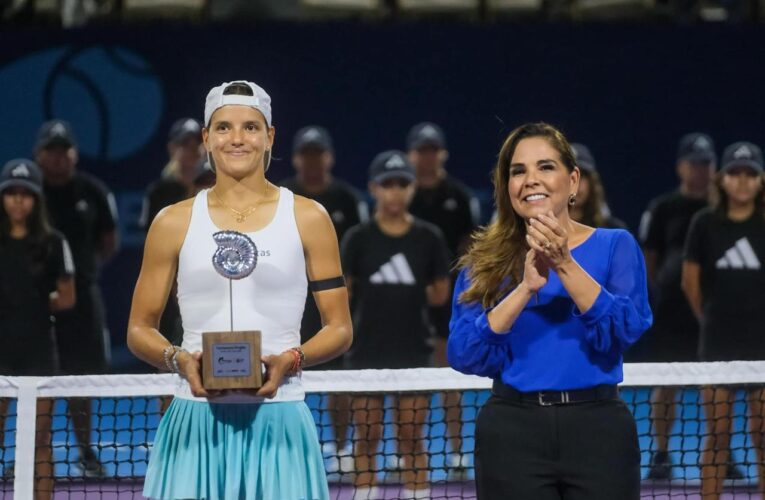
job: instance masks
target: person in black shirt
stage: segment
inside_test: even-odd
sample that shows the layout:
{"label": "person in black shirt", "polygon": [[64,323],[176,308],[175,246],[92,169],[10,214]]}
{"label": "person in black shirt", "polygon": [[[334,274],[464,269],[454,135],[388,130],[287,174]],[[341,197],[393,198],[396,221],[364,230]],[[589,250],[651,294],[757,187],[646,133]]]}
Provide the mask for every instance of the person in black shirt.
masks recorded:
{"label": "person in black shirt", "polygon": [[[437,125],[430,122],[423,122],[412,127],[407,136],[408,157],[415,170],[417,178],[417,188],[409,210],[416,217],[436,225],[444,235],[450,255],[451,268],[467,247],[470,236],[480,220],[480,204],[470,190],[462,183],[447,173],[445,165],[449,157],[444,131]],[[447,391],[441,395],[447,426],[447,433],[452,452],[446,459],[446,465],[452,478],[457,479],[467,471],[467,455],[462,454],[460,393]],[[437,367],[447,367],[446,346],[449,330],[451,308],[448,303],[440,306],[429,307],[429,314],[433,332],[433,365]],[[452,272],[452,284],[457,275]]]}
{"label": "person in black shirt", "polygon": [[[701,324],[699,355],[702,361],[765,360],[762,309],[765,299],[765,193],[763,187],[763,157],[759,146],[745,142],[738,142],[726,148],[722,158],[722,169],[715,179],[716,203],[714,208],[706,208],[695,215],[687,236],[682,272],[682,286],[692,310]],[[702,392],[707,428],[701,460],[702,498],[719,500],[729,462],[733,407],[736,388],[726,387],[705,387]],[[765,392],[761,386],[747,386],[746,391],[749,410],[751,437],[757,458],[760,493],[765,493],[765,439],[762,432],[762,424],[765,414],[763,399]]]}
{"label": "person in black shirt", "polygon": [[[450,289],[447,250],[440,230],[433,225],[412,216],[408,209],[415,192],[415,172],[403,152],[387,151],[376,156],[370,165],[369,188],[377,204],[374,218],[349,230],[342,242],[342,262],[348,285],[354,299],[354,342],[346,359],[346,366],[353,369],[428,367],[431,350],[428,341],[430,326],[425,312],[427,305],[442,305],[448,300]],[[403,459],[402,476],[406,498],[429,498],[427,471],[428,466],[422,440],[422,430],[426,420],[429,398],[425,393],[396,397],[399,452]],[[377,498],[374,456],[383,432],[384,396],[367,395],[354,398],[352,405],[356,427],[354,454],[356,475],[355,480],[359,498]]]}
{"label": "person in black shirt", "polygon": [[[42,173],[37,165],[26,159],[17,159],[7,163],[0,174],[0,192],[2,196],[0,207],[0,333],[3,347],[0,351],[0,374],[10,376],[55,376],[57,356],[50,312],[69,309],[75,304],[74,263],[65,237],[50,227],[42,189]],[[51,448],[51,428],[52,400],[38,398],[35,458],[35,499],[51,498],[53,490],[53,466]],[[9,399],[0,399],[0,444],[4,440],[3,432]]]}
{"label": "person in black shirt", "polygon": [[[332,176],[331,172],[335,162],[333,142],[329,132],[321,126],[311,125],[299,129],[293,138],[292,162],[296,175],[283,180],[280,185],[289,189],[295,194],[315,200],[325,208],[331,217],[339,242],[350,228],[368,219],[368,207],[354,188],[347,183]],[[324,451],[332,458],[326,469],[329,473],[342,472],[349,472],[352,466],[351,447],[347,438],[350,416],[350,398],[346,395],[333,395],[328,396],[327,406],[335,433],[335,443],[326,443]],[[322,321],[312,294],[308,293],[301,325],[301,344],[313,337],[322,327]],[[343,357],[341,356],[316,367],[319,369],[343,369]]]}
{"label": "person in black shirt", "polygon": [[[626,355],[627,361],[652,362],[685,362],[697,360],[698,324],[680,287],[684,243],[693,215],[707,206],[711,179],[716,169],[716,155],[713,141],[708,135],[700,133],[688,133],[679,140],[676,169],[681,184],[677,190],[662,195],[652,200],[642,218],[639,235],[643,247],[649,284],[653,297],[654,322],[652,328]],[[676,417],[676,387],[661,387],[653,390],[651,411],[652,429],[656,444],[647,478],[655,480],[671,479],[671,463],[668,451],[669,434]]]}
{"label": "person in black shirt", "polygon": [[[195,192],[195,180],[199,173],[200,166],[206,161],[202,144],[202,125],[194,118],[181,118],[172,124],[167,145],[169,161],[162,171],[161,178],[148,185],[139,224],[147,231],[159,211],[166,207],[191,197]],[[160,320],[159,331],[173,344],[179,343],[183,333],[179,309],[175,289],[171,292]],[[169,402],[165,399],[164,407]]]}
{"label": "person in black shirt", "polygon": [[610,210],[606,202],[605,191],[596,167],[595,160],[588,147],[579,143],[571,143],[577,165],[580,169],[581,175],[578,190],[573,203],[569,210],[571,217],[578,222],[593,227],[628,229],[627,225],[621,220],[611,215]]}
{"label": "person in black shirt", "polygon": [[[113,196],[103,184],[92,176],[77,170],[78,152],[75,137],[69,124],[60,120],[52,120],[42,125],[39,131],[35,154],[44,176],[44,190],[52,224],[65,235],[70,245],[75,263],[77,303],[74,308],[55,315],[60,367],[62,373],[68,375],[104,373],[108,371],[110,355],[109,334],[105,324],[103,304],[98,283],[99,265],[116,252],[118,241],[116,207]],[[103,476],[104,470],[89,445],[91,424],[91,407],[88,399],[69,399],[69,411],[80,448],[79,464],[86,476]]]}

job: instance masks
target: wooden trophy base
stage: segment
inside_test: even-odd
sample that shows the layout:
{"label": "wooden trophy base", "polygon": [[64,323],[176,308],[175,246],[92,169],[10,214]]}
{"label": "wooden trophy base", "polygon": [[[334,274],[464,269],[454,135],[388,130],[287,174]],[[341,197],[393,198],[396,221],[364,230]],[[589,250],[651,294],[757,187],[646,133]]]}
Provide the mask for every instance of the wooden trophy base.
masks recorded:
{"label": "wooden trophy base", "polygon": [[263,383],[261,359],[261,331],[226,331],[224,332],[203,332],[202,383],[204,388],[216,390],[227,389],[259,389]]}

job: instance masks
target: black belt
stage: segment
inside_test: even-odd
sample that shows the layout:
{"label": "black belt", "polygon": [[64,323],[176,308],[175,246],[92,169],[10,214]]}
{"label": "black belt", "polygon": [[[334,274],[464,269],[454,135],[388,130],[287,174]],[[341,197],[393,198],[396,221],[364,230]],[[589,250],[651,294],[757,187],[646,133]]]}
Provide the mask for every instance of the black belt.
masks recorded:
{"label": "black belt", "polygon": [[579,403],[619,399],[618,387],[614,385],[600,385],[589,388],[564,391],[550,391],[522,392],[500,381],[494,380],[492,388],[492,392],[495,396],[512,401],[532,403],[541,406],[561,405]]}

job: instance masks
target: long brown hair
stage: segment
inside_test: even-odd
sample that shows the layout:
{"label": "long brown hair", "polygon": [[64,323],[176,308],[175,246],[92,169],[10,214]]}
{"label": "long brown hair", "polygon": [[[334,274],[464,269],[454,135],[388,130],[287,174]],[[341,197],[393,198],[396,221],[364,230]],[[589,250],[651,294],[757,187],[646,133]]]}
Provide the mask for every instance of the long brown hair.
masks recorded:
{"label": "long brown hair", "polygon": [[563,134],[557,128],[542,122],[524,124],[512,131],[506,139],[500,151],[493,173],[494,199],[497,212],[497,218],[488,225],[481,228],[473,234],[471,244],[467,252],[458,262],[458,268],[467,267],[471,285],[459,296],[459,301],[464,303],[479,302],[485,307],[491,307],[522,280],[525,257],[529,247],[526,242],[526,229],[524,220],[513,210],[508,189],[510,163],[518,144],[524,139],[534,137],[541,137],[547,140],[552,147],[557,150],[565,167],[571,172],[576,166],[573,152],[569,143]]}

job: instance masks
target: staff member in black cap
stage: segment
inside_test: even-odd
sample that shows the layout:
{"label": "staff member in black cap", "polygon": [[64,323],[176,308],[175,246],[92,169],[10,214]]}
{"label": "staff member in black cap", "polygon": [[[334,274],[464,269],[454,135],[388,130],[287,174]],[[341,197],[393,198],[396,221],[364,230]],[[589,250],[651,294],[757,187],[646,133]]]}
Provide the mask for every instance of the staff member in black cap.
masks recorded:
{"label": "staff member in black cap", "polygon": [[[53,225],[64,234],[71,245],[76,271],[77,305],[72,309],[55,315],[61,374],[70,375],[107,373],[110,356],[109,334],[105,324],[104,311],[98,279],[100,265],[115,253],[118,245],[117,216],[114,198],[105,185],[94,177],[77,169],[78,155],[77,143],[69,123],[59,120],[53,120],[41,125],[34,155],[44,175],[44,192]],[[90,446],[91,406],[87,399],[70,399],[68,407],[80,449],[79,464],[86,476],[96,477],[104,475],[104,470]]]}
{"label": "staff member in black cap", "polygon": [[[292,159],[295,175],[282,181],[280,185],[289,189],[294,193],[317,201],[326,209],[332,220],[339,241],[341,241],[348,229],[368,219],[368,205],[352,186],[332,175],[335,159],[333,141],[328,131],[323,126],[309,125],[298,130],[293,139]],[[352,464],[350,443],[347,438],[350,416],[350,401],[348,396],[332,394],[327,401],[327,406],[333,425],[335,436],[334,451],[329,445],[325,451],[331,456],[331,462],[327,466],[328,473],[351,472]],[[321,318],[312,294],[308,294],[301,325],[301,342],[305,342],[316,334],[322,327]],[[343,357],[341,356],[317,367],[321,369],[343,369]]]}
{"label": "staff member in black cap", "polygon": [[[712,139],[706,134],[696,132],[684,135],[679,142],[675,169],[680,182],[677,189],[652,200],[642,218],[639,234],[644,251],[649,282],[653,292],[652,303],[655,316],[653,327],[628,354],[629,360],[639,362],[684,362],[697,361],[699,326],[680,285],[684,244],[693,215],[708,205],[711,182],[717,167],[717,157]],[[652,394],[651,419],[655,445],[647,478],[655,480],[671,479],[672,474],[672,461],[668,449],[670,431],[675,421],[677,391],[675,387],[664,386],[655,389]],[[736,474],[736,470],[731,468],[731,475]]]}
{"label": "staff member in black cap", "polygon": [[[431,122],[423,122],[413,126],[407,136],[408,157],[415,170],[417,181],[417,188],[409,210],[414,216],[436,225],[443,233],[452,261],[450,267],[465,252],[470,236],[480,221],[480,204],[468,187],[448,173],[445,167],[449,157],[445,135],[441,127]],[[445,464],[451,478],[458,479],[465,473],[468,465],[467,456],[462,454],[460,393],[442,393],[442,405],[445,410],[448,437],[452,453],[446,457]],[[433,364],[437,367],[449,366],[446,359],[446,345],[449,329],[450,308],[448,304],[429,308],[429,314],[433,329]],[[452,282],[457,275],[452,273]]]}
{"label": "staff member in black cap", "polygon": [[[441,305],[449,299],[449,270],[445,244],[438,228],[411,215],[408,208],[415,193],[415,171],[401,151],[385,151],[374,158],[369,169],[369,188],[376,202],[375,214],[372,220],[352,228],[343,240],[342,249],[343,268],[354,302],[354,343],[346,359],[347,367],[354,369],[379,368],[411,368],[428,366],[430,351],[428,340],[430,326],[424,313],[427,305]],[[403,460],[402,480],[405,490],[403,498],[430,498],[427,474],[428,464],[422,440],[422,430],[427,417],[429,396],[422,394],[397,396],[397,414],[399,453]],[[355,459],[357,498],[377,498],[374,455],[383,433],[384,397],[379,395],[355,396],[352,405],[356,428]]]}
{"label": "staff member in black cap", "polygon": [[[70,308],[75,304],[74,265],[69,247],[63,235],[52,229],[49,222],[42,187],[42,174],[36,163],[26,159],[17,159],[7,163],[0,174],[0,191],[2,199],[0,206],[0,336],[3,346],[0,350],[0,374],[11,376],[48,376],[56,374],[56,360],[55,343],[50,314]],[[53,489],[53,464],[51,458],[51,428],[52,400],[38,399],[35,462],[35,498],[51,498]],[[0,399],[0,443],[3,443],[3,432],[9,399]]]}
{"label": "staff member in black cap", "polygon": [[[765,193],[763,187],[763,156],[759,147],[749,142],[736,142],[725,149],[722,159],[722,168],[715,178],[714,184],[716,204],[695,214],[687,236],[682,273],[682,286],[692,310],[702,325],[698,352],[702,361],[765,360],[762,307],[765,302]],[[707,428],[701,460],[702,498],[712,500],[719,500],[730,463],[730,444],[733,409],[736,389],[729,387],[705,387],[702,392]],[[746,390],[752,443],[757,457],[759,484],[759,492],[765,492],[765,441],[762,430],[765,413],[764,387],[748,386]]]}

